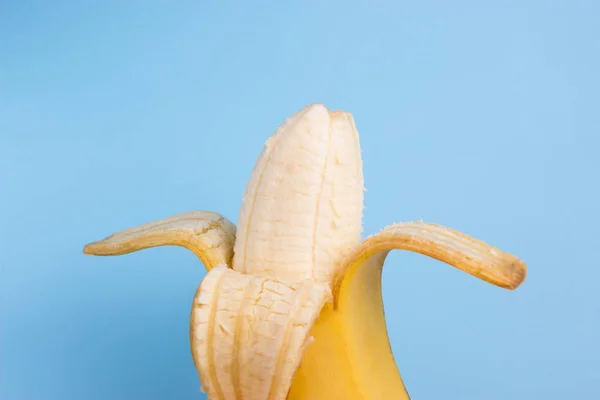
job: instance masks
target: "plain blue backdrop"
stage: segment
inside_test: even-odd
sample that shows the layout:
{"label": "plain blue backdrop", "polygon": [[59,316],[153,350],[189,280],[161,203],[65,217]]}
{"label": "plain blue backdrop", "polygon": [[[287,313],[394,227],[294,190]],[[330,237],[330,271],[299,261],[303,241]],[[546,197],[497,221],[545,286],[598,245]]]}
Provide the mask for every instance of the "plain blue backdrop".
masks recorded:
{"label": "plain blue backdrop", "polygon": [[313,101],[352,113],[361,134],[366,188],[365,235],[393,222],[422,219],[456,228],[519,256],[529,264],[528,280],[515,292],[496,288],[432,259],[404,252],[391,253],[384,271],[384,298],[392,348],[412,399],[600,399],[599,204],[600,94],[600,1],[574,1],[271,2],[53,1],[1,1],[0,6],[0,285],[1,301],[0,400],[103,399],[204,399],[189,350],[188,321],[192,297],[206,271],[191,252],[170,246],[113,258],[84,257],[81,246],[113,232],[184,211],[203,209],[218,211],[235,222],[245,185],[264,142],[284,119]]}

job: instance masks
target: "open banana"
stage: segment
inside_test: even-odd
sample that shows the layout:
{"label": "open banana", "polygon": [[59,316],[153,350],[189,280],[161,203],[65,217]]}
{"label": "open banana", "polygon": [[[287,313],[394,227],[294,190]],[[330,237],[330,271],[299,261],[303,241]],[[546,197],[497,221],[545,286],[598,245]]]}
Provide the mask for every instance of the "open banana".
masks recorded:
{"label": "open banana", "polygon": [[203,211],[179,215],[118,233],[84,248],[85,254],[116,255],[161,245],[178,245],[193,250],[209,271],[202,281],[194,298],[190,324],[190,339],[193,358],[201,381],[211,400],[348,399],[409,399],[389,346],[381,296],[381,270],[388,252],[394,249],[411,250],[437,259],[502,288],[515,289],[525,280],[527,266],[519,259],[494,247],[448,228],[421,222],[395,224],[361,242],[363,179],[358,134],[351,114],[329,110],[323,105],[314,103],[288,118],[267,142],[254,168],[243,200],[236,234],[234,225],[219,214]]}

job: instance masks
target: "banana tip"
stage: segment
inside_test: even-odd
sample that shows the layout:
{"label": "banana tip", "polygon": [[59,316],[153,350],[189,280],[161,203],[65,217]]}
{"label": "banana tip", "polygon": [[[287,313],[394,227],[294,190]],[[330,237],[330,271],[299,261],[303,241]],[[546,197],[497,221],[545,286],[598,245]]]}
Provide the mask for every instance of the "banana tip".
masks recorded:
{"label": "banana tip", "polygon": [[83,248],[83,254],[88,255],[98,255],[97,248],[97,242],[93,242],[93,243],[86,244]]}
{"label": "banana tip", "polygon": [[516,259],[509,267],[510,274],[510,278],[506,289],[514,290],[518,288],[525,280],[527,276],[527,267],[526,263],[519,259]]}

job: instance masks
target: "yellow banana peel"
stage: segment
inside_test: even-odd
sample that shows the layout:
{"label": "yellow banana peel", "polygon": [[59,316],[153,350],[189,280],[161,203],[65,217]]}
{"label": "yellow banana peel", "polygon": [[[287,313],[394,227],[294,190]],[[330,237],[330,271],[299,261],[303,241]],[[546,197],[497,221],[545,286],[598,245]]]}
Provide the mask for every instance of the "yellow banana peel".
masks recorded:
{"label": "yellow banana peel", "polygon": [[117,233],[103,240],[86,245],[83,252],[94,255],[118,255],[156,246],[171,245],[183,246],[196,254],[208,270],[194,297],[190,321],[190,340],[193,359],[203,386],[211,400],[334,400],[401,400],[409,397],[395,363],[388,339],[381,293],[382,266],[389,251],[396,249],[418,252],[451,265],[487,282],[508,289],[516,289],[526,278],[526,264],[514,256],[464,234],[435,224],[416,222],[394,224],[362,241],[363,178],[358,133],[351,114],[340,111],[329,111],[323,104],[312,104],[288,118],[266,143],[253,171],[244,196],[237,227],[221,215],[207,211],[185,213]]}

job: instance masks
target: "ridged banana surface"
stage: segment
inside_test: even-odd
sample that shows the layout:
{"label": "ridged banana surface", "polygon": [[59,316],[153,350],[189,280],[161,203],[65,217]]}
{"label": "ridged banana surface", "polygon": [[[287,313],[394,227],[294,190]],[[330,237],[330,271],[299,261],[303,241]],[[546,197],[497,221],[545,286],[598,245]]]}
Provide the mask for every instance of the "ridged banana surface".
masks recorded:
{"label": "ridged banana surface", "polygon": [[525,280],[526,264],[514,256],[452,229],[424,222],[410,222],[391,225],[361,242],[363,195],[363,177],[358,134],[353,118],[349,113],[329,110],[322,104],[312,104],[288,118],[266,143],[251,175],[242,204],[237,227],[221,215],[206,210],[182,214],[117,233],[105,239],[85,246],[85,254],[116,255],[156,246],[175,245],[186,247],[196,254],[208,270],[194,297],[190,323],[190,336],[192,355],[202,385],[211,400],[360,400],[401,400],[409,397],[395,363],[388,340],[381,293],[381,272],[386,255],[393,249],[407,250],[427,255],[502,288],[515,289]]}
{"label": "ridged banana surface", "polygon": [[200,377],[210,398],[237,399],[282,399],[287,395],[293,376],[301,361],[304,350],[311,341],[309,333],[325,302],[330,299],[331,294],[327,285],[308,280],[301,282],[287,282],[270,278],[238,273],[224,266],[218,266],[207,274],[200,287],[194,300],[191,321],[191,339],[192,349]]}

